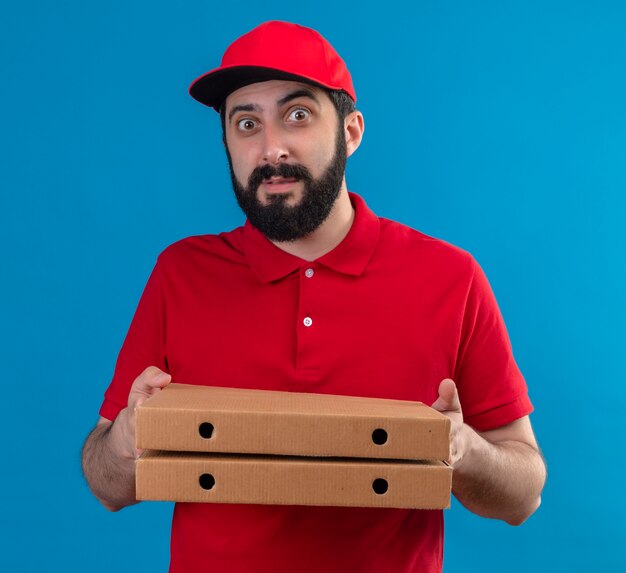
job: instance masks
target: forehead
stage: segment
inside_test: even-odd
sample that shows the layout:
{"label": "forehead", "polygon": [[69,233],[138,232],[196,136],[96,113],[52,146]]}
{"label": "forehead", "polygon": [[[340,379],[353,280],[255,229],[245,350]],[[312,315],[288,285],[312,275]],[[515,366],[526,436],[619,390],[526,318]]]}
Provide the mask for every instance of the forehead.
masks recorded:
{"label": "forehead", "polygon": [[285,96],[298,91],[306,91],[311,92],[314,96],[323,106],[325,102],[331,103],[330,99],[325,90],[307,83],[301,82],[282,80],[270,80],[268,81],[258,82],[241,87],[228,95],[225,101],[225,106],[227,111],[235,105],[268,105],[275,104],[281,100]]}

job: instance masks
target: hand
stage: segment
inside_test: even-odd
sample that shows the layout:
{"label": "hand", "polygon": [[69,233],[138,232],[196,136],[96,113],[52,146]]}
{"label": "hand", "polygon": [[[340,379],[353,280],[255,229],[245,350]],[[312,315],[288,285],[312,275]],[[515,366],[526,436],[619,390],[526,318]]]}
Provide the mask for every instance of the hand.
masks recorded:
{"label": "hand", "polygon": [[432,405],[432,407],[450,418],[452,422],[451,426],[450,447],[450,457],[447,461],[454,467],[459,464],[465,453],[465,426],[463,420],[463,415],[457,389],[453,380],[449,379],[444,379],[440,384],[438,389],[439,397]]}
{"label": "hand", "polygon": [[135,445],[135,428],[136,410],[146,399],[155,394],[171,382],[171,375],[151,365],[143,371],[135,380],[130,389],[127,408],[120,412],[111,429],[115,441],[121,453],[125,457],[135,459],[141,454],[141,450],[137,449]]}

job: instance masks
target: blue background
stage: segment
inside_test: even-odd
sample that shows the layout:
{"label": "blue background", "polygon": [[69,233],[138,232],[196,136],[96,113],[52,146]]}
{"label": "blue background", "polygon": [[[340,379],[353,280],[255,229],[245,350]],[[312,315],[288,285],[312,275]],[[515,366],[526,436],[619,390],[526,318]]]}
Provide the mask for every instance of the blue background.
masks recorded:
{"label": "blue background", "polygon": [[216,2],[73,2],[15,2],[0,15],[0,162],[1,334],[3,490],[1,561],[3,571],[99,572],[166,571],[169,552],[170,503],[145,503],[111,515],[91,497],[80,472],[81,442],[96,422],[99,405],[140,293],[159,251],[184,235],[225,231],[243,222],[230,188],[217,115],[186,95],[192,79],[216,66],[229,41],[267,19],[286,19],[314,27],[329,38],[350,66],[366,123],[365,140],[348,165],[348,188],[363,195],[375,211],[470,250],[485,269],[505,316],[517,359],[527,379],[536,411],[531,418],[550,469],[541,509],[519,529],[474,516],[455,502],[446,515],[445,572],[626,571],[622,449],[624,420],[624,223],[626,172],[626,10],[622,2],[418,2],[414,5],[317,1],[280,9],[244,0],[229,8]]}

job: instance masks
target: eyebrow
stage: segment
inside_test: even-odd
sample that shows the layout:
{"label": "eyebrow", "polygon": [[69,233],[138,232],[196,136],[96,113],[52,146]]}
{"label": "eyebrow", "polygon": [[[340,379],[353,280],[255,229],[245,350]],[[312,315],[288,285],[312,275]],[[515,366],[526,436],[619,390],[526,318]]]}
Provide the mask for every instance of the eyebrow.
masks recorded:
{"label": "eyebrow", "polygon": [[[297,98],[304,97],[311,99],[319,105],[320,104],[319,100],[313,91],[305,88],[302,88],[289,93],[278,100],[277,105],[281,106]],[[229,124],[231,122],[232,118],[236,113],[241,111],[246,112],[257,111],[261,111],[261,108],[255,104],[243,104],[232,107],[228,115]]]}
{"label": "eyebrow", "polygon": [[237,112],[242,111],[247,112],[256,111],[260,111],[260,107],[254,104],[244,104],[238,105],[233,107],[230,111],[228,117],[230,123],[233,117]]}
{"label": "eyebrow", "polygon": [[306,88],[302,88],[295,91],[291,92],[277,101],[278,105],[283,105],[288,102],[294,99],[301,97],[306,97],[311,99],[318,104],[320,103],[314,92]]}

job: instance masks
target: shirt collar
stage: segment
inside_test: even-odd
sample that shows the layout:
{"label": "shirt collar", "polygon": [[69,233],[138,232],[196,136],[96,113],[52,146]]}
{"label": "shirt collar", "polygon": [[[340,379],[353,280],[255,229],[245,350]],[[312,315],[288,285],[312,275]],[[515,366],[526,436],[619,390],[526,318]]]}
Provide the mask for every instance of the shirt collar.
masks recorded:
{"label": "shirt collar", "polygon": [[[350,199],[355,211],[355,216],[349,232],[339,245],[314,262],[339,272],[355,276],[362,274],[370,260],[378,240],[379,232],[379,219],[368,207],[365,202],[360,196],[349,192]],[[274,245],[256,228],[246,221],[242,233],[242,246],[245,257],[264,282],[270,282],[283,278],[310,262],[285,252]]]}

